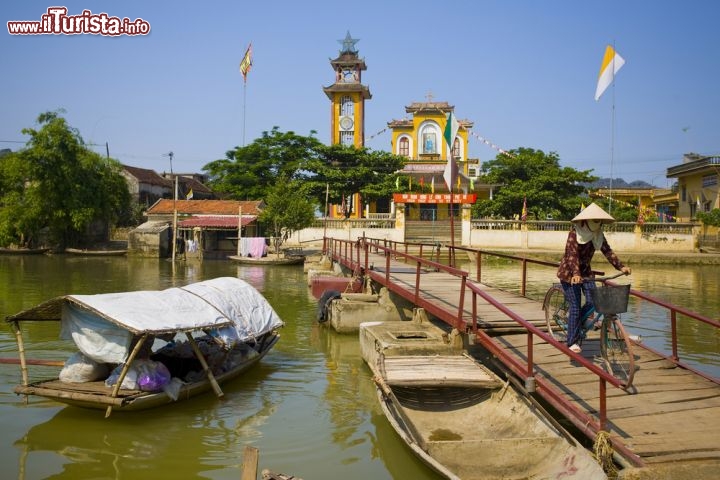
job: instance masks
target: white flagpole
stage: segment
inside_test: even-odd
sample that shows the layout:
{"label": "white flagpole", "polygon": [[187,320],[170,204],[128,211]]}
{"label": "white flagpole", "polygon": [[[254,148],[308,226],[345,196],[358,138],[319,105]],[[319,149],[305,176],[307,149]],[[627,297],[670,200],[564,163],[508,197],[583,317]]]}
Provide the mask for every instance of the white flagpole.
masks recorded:
{"label": "white flagpole", "polygon": [[609,194],[608,213],[612,215],[613,191],[614,163],[614,151],[615,129],[615,84],[614,80],[615,72],[615,59],[618,51],[615,48],[615,42],[613,42],[613,57],[611,61],[611,66],[610,66],[612,74],[611,80],[612,88],[612,102],[611,125],[611,149],[610,172]]}
{"label": "white flagpole", "polygon": [[246,122],[246,80],[244,80],[243,85],[243,126],[242,145],[244,148],[245,144],[245,140]]}

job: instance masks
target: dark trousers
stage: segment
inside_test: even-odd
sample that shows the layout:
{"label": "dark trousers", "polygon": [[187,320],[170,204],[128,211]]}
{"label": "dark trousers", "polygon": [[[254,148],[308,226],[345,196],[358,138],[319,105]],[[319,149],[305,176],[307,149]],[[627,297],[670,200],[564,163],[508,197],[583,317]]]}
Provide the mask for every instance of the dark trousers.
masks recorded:
{"label": "dark trousers", "polygon": [[[568,312],[568,322],[567,343],[568,347],[580,342],[581,336],[582,324],[581,320],[594,306],[592,299],[592,291],[595,287],[595,282],[583,282],[579,284],[572,284],[562,281],[560,282],[569,305]],[[585,297],[585,304],[581,306],[581,302],[583,293]]]}

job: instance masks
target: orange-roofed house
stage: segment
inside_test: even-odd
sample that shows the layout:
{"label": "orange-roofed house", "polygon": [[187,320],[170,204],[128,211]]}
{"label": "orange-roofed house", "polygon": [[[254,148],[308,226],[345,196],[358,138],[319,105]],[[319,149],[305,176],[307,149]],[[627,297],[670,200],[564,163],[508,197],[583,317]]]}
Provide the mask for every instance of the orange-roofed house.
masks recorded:
{"label": "orange-roofed house", "polygon": [[[261,237],[257,219],[264,205],[262,201],[208,200],[184,200],[160,199],[146,211],[147,221],[130,233],[128,246],[129,254],[152,257],[168,257],[172,255],[172,237],[177,239],[176,254],[183,258],[224,259],[238,252],[238,238],[243,237]],[[172,231],[174,222],[177,222],[177,234],[173,236]],[[238,230],[241,223],[243,230]]]}

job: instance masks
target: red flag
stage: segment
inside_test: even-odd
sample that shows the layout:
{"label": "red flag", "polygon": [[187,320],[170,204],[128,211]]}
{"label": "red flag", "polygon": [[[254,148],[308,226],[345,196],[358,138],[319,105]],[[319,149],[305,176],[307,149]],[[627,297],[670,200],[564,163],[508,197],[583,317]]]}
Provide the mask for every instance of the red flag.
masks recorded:
{"label": "red flag", "polygon": [[521,217],[521,221],[525,222],[527,219],[527,210],[526,197],[524,197],[522,210]]}

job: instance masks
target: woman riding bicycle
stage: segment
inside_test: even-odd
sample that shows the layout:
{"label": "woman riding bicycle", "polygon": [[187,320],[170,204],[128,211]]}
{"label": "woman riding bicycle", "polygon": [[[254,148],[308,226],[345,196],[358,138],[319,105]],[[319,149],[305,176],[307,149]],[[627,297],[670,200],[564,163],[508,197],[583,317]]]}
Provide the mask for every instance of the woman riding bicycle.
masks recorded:
{"label": "woman riding bicycle", "polygon": [[[567,344],[570,349],[578,354],[581,350],[579,344],[581,324],[580,319],[594,308],[592,301],[592,291],[595,287],[595,282],[583,282],[583,278],[594,278],[590,262],[596,250],[599,249],[613,266],[627,275],[631,273],[631,269],[623,265],[606,240],[602,230],[603,223],[612,223],[616,220],[595,203],[592,203],[572,220],[572,227],[568,235],[564,255],[560,263],[557,275],[561,282],[564,294],[569,306],[568,311],[568,321]],[[585,304],[581,306],[581,299],[583,293],[585,297]]]}

